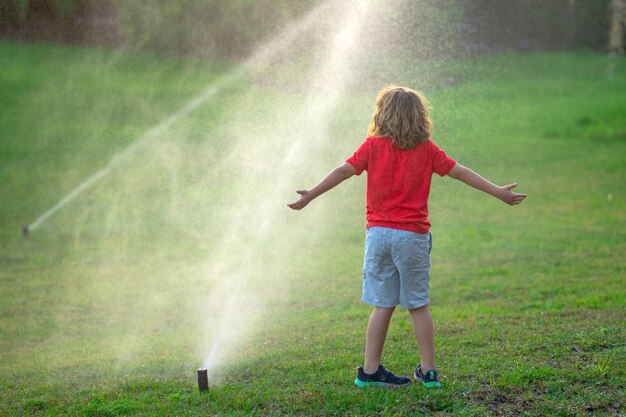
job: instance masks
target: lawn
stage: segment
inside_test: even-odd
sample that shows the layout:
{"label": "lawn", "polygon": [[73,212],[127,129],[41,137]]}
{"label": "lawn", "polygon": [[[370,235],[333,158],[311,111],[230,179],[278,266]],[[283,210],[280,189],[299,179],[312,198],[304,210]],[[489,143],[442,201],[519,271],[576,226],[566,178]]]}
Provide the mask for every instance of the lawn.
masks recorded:
{"label": "lawn", "polygon": [[[288,70],[272,68],[230,79],[233,67],[199,60],[109,50],[1,41],[0,52],[0,324],[0,415],[225,415],[344,415],[533,416],[624,415],[626,382],[626,60],[589,53],[502,54],[418,65],[396,72],[387,82],[404,82],[424,91],[433,105],[434,139],[453,158],[500,184],[516,181],[528,198],[521,206],[509,207],[449,178],[434,178],[430,204],[433,239],[431,305],[436,328],[437,362],[443,377],[443,389],[428,391],[416,383],[405,389],[358,389],[352,384],[362,356],[369,307],[359,302],[364,234],[365,176],[351,179],[298,213],[285,207],[296,198],[295,189],[311,186],[356,149],[363,139],[379,83],[367,82],[346,88],[334,99],[292,84],[272,84],[272,71],[279,71],[282,83]],[[392,322],[382,362],[395,373],[410,375],[419,360],[408,314],[399,308]],[[212,83],[220,83],[215,95],[156,135],[122,161],[114,159],[137,139],[179,110]],[[25,239],[20,230],[105,167],[111,168],[103,178],[66,204]],[[195,376],[213,348],[208,395],[198,392]]]}

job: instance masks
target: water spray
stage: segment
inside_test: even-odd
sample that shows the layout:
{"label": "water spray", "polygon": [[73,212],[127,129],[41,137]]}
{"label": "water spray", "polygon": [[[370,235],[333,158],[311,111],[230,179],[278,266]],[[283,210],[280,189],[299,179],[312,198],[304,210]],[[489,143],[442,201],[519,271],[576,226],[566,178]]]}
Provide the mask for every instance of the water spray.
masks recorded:
{"label": "water spray", "polygon": [[[350,63],[350,52],[365,26],[366,18],[371,8],[372,0],[359,0],[358,7],[350,9],[346,8],[340,14],[342,18],[340,26],[342,30],[328,40],[328,47],[317,75],[306,97],[305,110],[299,119],[291,122],[301,126],[310,126],[310,130],[314,130],[314,126],[324,126],[330,118],[333,110],[340,102],[350,79],[346,68]],[[229,333],[233,327],[229,317],[236,316],[241,290],[254,273],[253,267],[258,250],[265,245],[265,230],[271,229],[277,218],[273,215],[266,215],[254,231],[254,236],[248,238],[245,250],[239,254],[241,268],[239,273],[232,275],[233,290],[225,303],[221,299],[221,309],[218,324],[213,330],[213,342],[202,369],[211,369],[222,360],[223,351],[228,349]],[[290,144],[287,155],[277,164],[281,167],[286,167],[302,150],[303,140]],[[259,212],[266,213],[273,212],[275,201],[268,200],[255,209]],[[199,386],[202,391],[199,372]]]}
{"label": "water spray", "polygon": [[299,34],[307,30],[319,20],[323,13],[331,7],[333,0],[327,0],[313,9],[300,20],[285,28],[256,52],[242,63],[235,70],[210,84],[203,92],[190,100],[186,105],[163,121],[154,126],[113,157],[105,167],[85,180],[70,192],[57,203],[46,211],[34,221],[22,228],[23,235],[27,236],[36,229],[51,216],[61,209],[75,198],[107,176],[125,160],[140,149],[144,148],[155,139],[163,135],[170,127],[202,105],[210,98],[217,94],[222,88],[245,74],[252,69],[268,66],[277,55],[290,47],[293,40],[298,38]]}
{"label": "water spray", "polygon": [[197,370],[198,387],[200,392],[208,392],[208,373],[207,368],[201,368]]}

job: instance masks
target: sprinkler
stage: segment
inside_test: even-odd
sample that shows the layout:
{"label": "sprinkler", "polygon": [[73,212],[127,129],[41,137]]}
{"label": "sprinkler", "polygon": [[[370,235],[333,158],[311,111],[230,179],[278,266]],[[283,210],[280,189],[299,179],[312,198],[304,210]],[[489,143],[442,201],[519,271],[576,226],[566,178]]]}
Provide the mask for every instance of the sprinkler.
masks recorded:
{"label": "sprinkler", "polygon": [[22,228],[22,232],[24,237],[28,237],[30,231],[28,225],[24,225]]}
{"label": "sprinkler", "polygon": [[201,368],[197,370],[198,383],[199,391],[202,392],[208,392],[208,376],[207,369],[205,368]]}

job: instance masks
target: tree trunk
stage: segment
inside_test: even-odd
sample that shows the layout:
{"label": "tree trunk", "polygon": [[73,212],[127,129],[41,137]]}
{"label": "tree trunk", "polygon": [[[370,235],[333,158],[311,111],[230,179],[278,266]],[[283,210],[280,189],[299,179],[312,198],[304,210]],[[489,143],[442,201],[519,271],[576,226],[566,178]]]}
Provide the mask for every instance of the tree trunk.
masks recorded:
{"label": "tree trunk", "polygon": [[626,7],[625,0],[612,0],[611,5],[611,23],[609,35],[609,51],[614,54],[622,54],[624,50],[623,47],[624,27],[624,23],[626,12]]}

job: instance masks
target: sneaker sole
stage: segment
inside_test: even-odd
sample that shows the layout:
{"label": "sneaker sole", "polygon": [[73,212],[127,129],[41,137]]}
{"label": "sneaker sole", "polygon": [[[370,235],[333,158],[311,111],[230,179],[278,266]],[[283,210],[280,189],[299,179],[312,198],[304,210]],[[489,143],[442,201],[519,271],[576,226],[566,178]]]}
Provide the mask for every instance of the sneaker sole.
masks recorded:
{"label": "sneaker sole", "polygon": [[402,384],[396,384],[388,383],[377,381],[362,381],[357,378],[356,380],[355,378],[354,384],[358,387],[362,388],[371,387],[382,387],[387,388],[398,387],[406,385],[410,385],[410,383]]}
{"label": "sneaker sole", "polygon": [[441,383],[437,381],[427,382],[425,382],[415,374],[414,375],[415,380],[422,383],[423,385],[424,386],[428,388],[439,388],[441,387]]}

